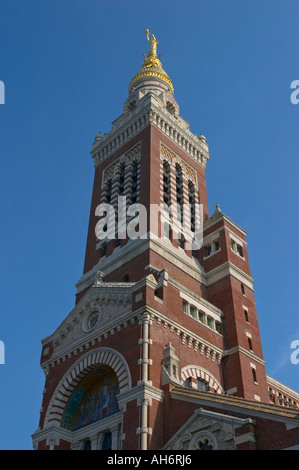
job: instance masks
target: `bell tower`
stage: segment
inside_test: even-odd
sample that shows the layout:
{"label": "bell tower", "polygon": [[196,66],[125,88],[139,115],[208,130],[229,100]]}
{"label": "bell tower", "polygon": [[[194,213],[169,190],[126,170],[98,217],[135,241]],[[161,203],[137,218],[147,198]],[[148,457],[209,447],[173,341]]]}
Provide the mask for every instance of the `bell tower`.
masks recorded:
{"label": "bell tower", "polygon": [[246,233],[218,208],[209,217],[205,171],[210,154],[206,138],[191,132],[187,121],[180,115],[172,81],[164,70],[157,52],[158,40],[147,29],[146,34],[149,51],[138,71],[131,80],[122,113],[112,124],[111,130],[105,135],[97,134],[90,150],[95,169],[83,275],[76,284],[76,301],[73,309],[55,331],[42,341],[41,365],[45,373],[45,386],[39,426],[33,437],[35,449],[113,449],[134,450],[161,449],[172,436],[170,419],[175,411],[169,406],[169,391],[174,387],[201,391],[216,396],[229,394],[255,401],[269,401],[266,378],[247,251]]}

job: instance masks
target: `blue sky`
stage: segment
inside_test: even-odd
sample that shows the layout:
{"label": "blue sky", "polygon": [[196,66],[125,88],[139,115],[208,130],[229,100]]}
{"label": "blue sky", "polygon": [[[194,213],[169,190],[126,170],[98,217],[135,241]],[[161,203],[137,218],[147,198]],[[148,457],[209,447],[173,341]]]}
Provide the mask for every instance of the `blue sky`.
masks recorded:
{"label": "blue sky", "polygon": [[0,105],[1,211],[1,289],[0,339],[5,343],[5,364],[0,366],[0,449],[32,449],[31,434],[37,429],[45,377],[39,365],[42,338],[52,333],[74,306],[76,282],[82,274],[94,169],[90,155],[91,145],[96,133],[110,131],[112,121],[121,115],[130,80],[139,69],[148,47],[143,31],[148,27],[158,39],[163,67],[172,79],[181,114],[190,124],[191,132],[206,135],[211,153],[206,172],[210,213],[218,203],[223,211],[246,231],[260,328],[268,374],[299,391],[299,365],[290,363],[291,342],[299,339],[297,269],[299,118],[299,105],[290,103],[291,81],[299,80],[298,31],[299,3],[295,0],[178,0],[124,1],[108,0],[0,0],[0,79],[5,85],[5,105]]}

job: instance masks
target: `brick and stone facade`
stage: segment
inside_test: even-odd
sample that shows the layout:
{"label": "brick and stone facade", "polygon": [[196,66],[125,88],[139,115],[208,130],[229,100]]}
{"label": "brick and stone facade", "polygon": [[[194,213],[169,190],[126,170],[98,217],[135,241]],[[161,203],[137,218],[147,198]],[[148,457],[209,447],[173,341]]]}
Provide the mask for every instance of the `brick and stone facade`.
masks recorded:
{"label": "brick and stone facade", "polygon": [[[95,171],[83,275],[76,284],[76,304],[56,331],[42,341],[41,366],[45,373],[45,385],[39,425],[33,436],[34,449],[59,449],[170,450],[211,448],[216,449],[282,449],[299,447],[299,394],[266,375],[245,232],[218,207],[209,215],[205,173],[209,150],[205,136],[191,133],[188,123],[182,118],[169,81],[161,71],[159,61],[151,68],[144,67],[132,85],[121,116],[114,121],[110,133],[96,136],[91,150]],[[126,205],[139,204],[146,209],[146,225],[139,224],[137,239],[130,238],[126,230],[134,218],[133,212],[124,226],[117,225],[117,237],[97,238],[96,227],[100,220],[98,206],[109,203],[114,209],[115,221],[120,221],[123,209],[118,205],[119,197],[126,196]],[[163,206],[169,204],[184,204],[192,212],[191,225],[183,226],[177,219],[164,217]],[[192,234],[195,204],[201,207],[202,247],[193,251],[187,243]],[[160,208],[155,218],[151,212],[153,207]],[[169,231],[164,237],[165,223]]]}

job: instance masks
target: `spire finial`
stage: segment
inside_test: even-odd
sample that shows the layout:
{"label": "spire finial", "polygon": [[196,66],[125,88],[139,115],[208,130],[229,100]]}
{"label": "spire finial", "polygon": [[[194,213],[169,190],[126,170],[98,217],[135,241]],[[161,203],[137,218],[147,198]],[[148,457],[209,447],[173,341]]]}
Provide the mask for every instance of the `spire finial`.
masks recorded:
{"label": "spire finial", "polygon": [[166,73],[162,68],[162,65],[159,59],[161,55],[160,53],[157,57],[157,46],[159,42],[149,29],[146,29],[145,33],[147,40],[150,44],[149,52],[146,57],[143,53],[143,55],[145,58],[142,64],[141,70],[134,76],[130,83],[129,88],[129,94],[133,91],[135,86],[136,82],[142,79],[151,78],[161,80],[167,83],[169,90],[173,95],[174,89],[172,82]]}

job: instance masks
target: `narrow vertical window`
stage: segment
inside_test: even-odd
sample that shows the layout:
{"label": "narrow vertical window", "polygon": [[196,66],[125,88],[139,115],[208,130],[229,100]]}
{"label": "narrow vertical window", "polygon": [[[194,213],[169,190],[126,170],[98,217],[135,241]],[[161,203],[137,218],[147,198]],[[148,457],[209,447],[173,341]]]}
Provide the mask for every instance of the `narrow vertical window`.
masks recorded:
{"label": "narrow vertical window", "polygon": [[211,250],[211,245],[207,245],[205,248],[205,255],[206,257],[210,256],[212,249]]}
{"label": "narrow vertical window", "polygon": [[183,223],[183,215],[184,217],[183,210],[183,182],[182,171],[181,167],[177,163],[176,168],[176,194],[177,206],[178,218],[177,216],[178,222]]}
{"label": "narrow vertical window", "polygon": [[119,183],[119,194],[121,195],[124,191],[125,172],[125,165],[122,165],[121,167]]}
{"label": "narrow vertical window", "polygon": [[243,256],[243,250],[242,246],[238,244],[237,247],[237,251],[242,258]]}
{"label": "narrow vertical window", "polygon": [[214,241],[213,244],[214,250],[215,252],[219,250],[219,242],[218,241]]}
{"label": "narrow vertical window", "polygon": [[138,170],[138,163],[135,162],[133,166],[132,177],[131,197],[131,200],[132,204],[135,204],[137,200],[137,188]]}
{"label": "narrow vertical window", "polygon": [[245,320],[248,324],[249,323],[249,319],[247,310],[244,310],[244,314]]}
{"label": "narrow vertical window", "polygon": [[196,316],[196,308],[194,306],[190,305],[190,314],[194,319]]}
{"label": "narrow vertical window", "polygon": [[165,161],[164,160],[163,167],[163,201],[166,206],[169,206],[170,204],[170,165]]}
{"label": "narrow vertical window", "polygon": [[189,206],[190,204],[190,223],[191,227],[190,227],[192,232],[195,232],[195,190],[194,185],[190,180],[188,183],[188,184]]}
{"label": "narrow vertical window", "polygon": [[110,181],[112,180],[108,181],[107,186],[106,198],[106,202],[109,204],[111,202],[112,186],[112,181]]}
{"label": "narrow vertical window", "polygon": [[[164,208],[167,212],[168,211],[170,204],[171,200],[170,199],[170,166],[168,162],[164,161],[163,166],[163,200]],[[163,233],[165,238],[171,239],[171,231],[169,223],[165,222],[164,221]]]}

